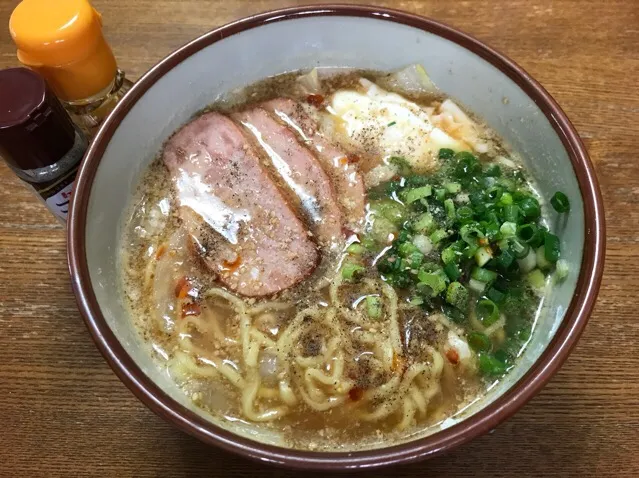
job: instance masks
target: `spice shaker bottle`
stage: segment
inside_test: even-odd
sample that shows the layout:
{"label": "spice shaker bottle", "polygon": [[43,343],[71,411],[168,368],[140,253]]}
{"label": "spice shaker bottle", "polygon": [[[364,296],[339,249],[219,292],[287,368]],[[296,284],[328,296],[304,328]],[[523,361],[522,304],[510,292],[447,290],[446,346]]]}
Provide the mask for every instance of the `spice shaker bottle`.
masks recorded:
{"label": "spice shaker bottle", "polygon": [[79,165],[88,145],[87,139],[80,129],[74,124],[60,102],[48,87],[44,79],[34,71],[24,68],[13,68],[0,71],[0,155],[14,172],[36,192],[52,213],[62,221],[66,221],[73,184]]}
{"label": "spice shaker bottle", "polygon": [[132,84],[118,67],[111,49],[103,35],[100,15],[87,0],[23,0],[14,10],[10,19],[10,33],[17,47],[17,57],[22,64],[40,73],[71,115],[73,120],[92,137],[99,125],[113,109]]}

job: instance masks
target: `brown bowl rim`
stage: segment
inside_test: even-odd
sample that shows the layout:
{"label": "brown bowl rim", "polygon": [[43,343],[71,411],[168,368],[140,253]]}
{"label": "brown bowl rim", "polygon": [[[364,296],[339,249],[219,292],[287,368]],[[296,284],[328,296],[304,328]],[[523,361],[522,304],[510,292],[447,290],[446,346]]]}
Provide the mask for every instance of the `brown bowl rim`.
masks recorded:
{"label": "brown bowl rim", "polygon": [[[603,271],[605,244],[605,228],[602,198],[594,171],[586,150],[575,129],[559,106],[543,87],[514,62],[471,36],[434,20],[400,11],[374,6],[334,5],[310,5],[276,10],[248,17],[215,29],[186,44],[151,68],[132,88],[103,124],[84,158],[77,180],[69,218],[68,237],[68,258],[72,284],[80,311],[96,345],[116,374],[142,402],[154,412],[177,427],[204,442],[252,459],[298,469],[343,470],[358,468],[371,468],[394,464],[411,462],[441,454],[491,430],[513,414],[539,391],[564,362],[584,329],[595,302]],[[568,153],[577,178],[584,204],[585,238],[583,258],[575,293],[563,320],[552,341],[527,373],[499,399],[458,424],[423,438],[386,448],[353,452],[309,452],[267,445],[236,435],[213,424],[176,402],[146,376],[125,351],[105,321],[92,288],[86,257],[85,233],[88,203],[93,180],[106,147],[119,124],[131,108],[156,81],[175,66],[198,51],[228,36],[273,22],[315,16],[363,17],[393,22],[417,28],[452,41],[485,59],[520,86],[541,109],[561,139]]]}

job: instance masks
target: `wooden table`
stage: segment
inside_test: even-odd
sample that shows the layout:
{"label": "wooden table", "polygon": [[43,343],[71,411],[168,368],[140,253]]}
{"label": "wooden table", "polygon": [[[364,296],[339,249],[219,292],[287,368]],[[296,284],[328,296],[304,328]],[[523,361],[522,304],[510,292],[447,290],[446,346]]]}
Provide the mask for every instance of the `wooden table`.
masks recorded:
{"label": "wooden table", "polygon": [[[589,149],[603,189],[608,225],[608,244],[605,275],[596,310],[581,341],[563,369],[534,400],[494,432],[435,460],[366,476],[532,476],[639,476],[639,231],[639,2],[635,0],[532,0],[432,1],[375,2],[437,18],[472,34],[513,58],[548,89],[574,122]],[[144,407],[114,375],[95,348],[77,310],[68,278],[64,230],[2,164],[0,168],[0,433],[0,476],[134,476],[294,476],[298,475],[258,465],[206,446],[171,427]],[[244,1],[152,0],[95,0],[94,4],[103,15],[106,31],[121,66],[134,80],[162,57],[192,38],[212,28],[249,14],[296,3],[279,0]],[[16,0],[1,0],[0,7],[0,67],[16,65],[15,53],[5,26]]]}

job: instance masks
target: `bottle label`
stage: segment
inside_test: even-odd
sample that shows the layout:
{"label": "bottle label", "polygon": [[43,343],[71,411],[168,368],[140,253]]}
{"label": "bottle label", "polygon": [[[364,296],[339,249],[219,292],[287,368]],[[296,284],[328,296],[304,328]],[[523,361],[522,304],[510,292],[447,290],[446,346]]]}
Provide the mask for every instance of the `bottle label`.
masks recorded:
{"label": "bottle label", "polygon": [[66,221],[68,214],[69,206],[73,191],[74,181],[80,164],[77,164],[61,178],[54,181],[41,184],[35,184],[31,183],[35,190],[43,199],[49,210],[60,219]]}
{"label": "bottle label", "polygon": [[62,220],[67,220],[68,210],[74,184],[73,181],[57,193],[45,199],[45,203],[51,212]]}

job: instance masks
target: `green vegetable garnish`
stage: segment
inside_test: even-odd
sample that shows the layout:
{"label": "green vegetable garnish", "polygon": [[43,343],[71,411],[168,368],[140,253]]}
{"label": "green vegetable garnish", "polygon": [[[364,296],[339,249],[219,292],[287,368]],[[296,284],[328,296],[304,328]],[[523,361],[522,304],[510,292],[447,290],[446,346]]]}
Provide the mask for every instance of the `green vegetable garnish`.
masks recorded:
{"label": "green vegetable garnish", "polygon": [[555,210],[559,213],[565,213],[569,212],[570,208],[570,204],[568,199],[566,195],[562,192],[558,191],[553,196],[550,201],[551,204]]}

